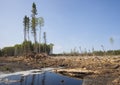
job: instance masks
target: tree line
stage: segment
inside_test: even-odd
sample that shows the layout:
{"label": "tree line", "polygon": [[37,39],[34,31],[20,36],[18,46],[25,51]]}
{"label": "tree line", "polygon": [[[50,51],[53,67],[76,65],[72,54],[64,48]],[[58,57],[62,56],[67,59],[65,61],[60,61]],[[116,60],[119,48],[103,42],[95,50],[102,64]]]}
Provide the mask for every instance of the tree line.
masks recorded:
{"label": "tree line", "polygon": [[[37,13],[38,15],[36,5],[34,2],[32,5],[31,16],[31,20],[26,14],[23,19],[23,23],[24,31],[23,29],[24,33],[24,40],[22,44],[17,44],[14,46],[9,47],[5,47],[2,49],[0,49],[0,56],[17,56],[26,54],[34,52],[35,53],[43,53],[52,54],[53,49],[53,45],[52,43],[48,44],[47,43],[46,32],[43,32],[43,44],[41,40],[42,40],[41,38],[42,32],[42,28],[44,25],[44,18],[42,17],[36,17]],[[30,39],[30,33],[32,33],[34,40],[34,41],[33,43]],[[39,33],[39,41],[37,40],[37,36],[38,34],[36,33]],[[37,30],[37,28],[39,25],[39,30]]]}
{"label": "tree line", "polygon": [[[21,44],[17,44],[13,46],[9,47],[5,47],[2,49],[0,49],[0,56],[20,56],[28,54],[26,53],[30,53],[34,52],[34,46],[36,45],[30,41],[26,41]],[[43,53],[52,54],[53,48],[52,49],[53,45],[54,44],[47,44],[46,46],[46,50],[43,43],[42,45],[41,43],[41,53]],[[39,49],[39,43],[36,44],[37,45],[37,49]]]}
{"label": "tree line", "polygon": [[120,50],[110,50],[106,51],[99,51],[87,52],[83,52],[81,53],[77,51],[70,52],[66,53],[68,52],[64,52],[59,54],[52,54],[52,56],[111,56],[120,55]]}

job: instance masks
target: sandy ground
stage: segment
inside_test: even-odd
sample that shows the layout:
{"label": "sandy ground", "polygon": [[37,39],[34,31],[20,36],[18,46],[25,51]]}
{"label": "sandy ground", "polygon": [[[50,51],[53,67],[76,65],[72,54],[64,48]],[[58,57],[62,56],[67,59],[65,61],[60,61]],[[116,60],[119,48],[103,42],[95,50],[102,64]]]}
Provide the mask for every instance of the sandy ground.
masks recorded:
{"label": "sandy ground", "polygon": [[[84,80],[83,85],[116,85],[120,85],[120,56],[60,56],[54,57],[50,56],[50,57],[34,59],[33,58],[17,57],[0,57],[0,72],[7,72],[5,73],[12,72],[21,71],[33,69],[39,69],[45,67],[64,67],[64,69],[60,69],[54,70],[56,72],[65,75],[77,78],[82,79]],[[96,83],[97,81],[97,84]]]}

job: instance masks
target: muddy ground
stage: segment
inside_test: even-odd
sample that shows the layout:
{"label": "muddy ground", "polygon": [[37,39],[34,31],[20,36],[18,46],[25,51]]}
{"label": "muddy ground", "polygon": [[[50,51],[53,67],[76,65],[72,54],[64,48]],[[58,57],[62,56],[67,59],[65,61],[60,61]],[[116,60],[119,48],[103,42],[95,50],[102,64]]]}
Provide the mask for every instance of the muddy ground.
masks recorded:
{"label": "muddy ground", "polygon": [[83,85],[120,85],[120,56],[58,56],[54,57],[50,56],[41,58],[37,58],[37,59],[25,57],[21,56],[22,57],[0,57],[0,71],[3,72],[7,72],[5,73],[20,71],[32,69],[34,69],[38,68],[38,69],[46,67],[62,67],[65,69],[60,69],[54,70],[55,72],[72,77],[79,78],[79,79],[83,79]]}

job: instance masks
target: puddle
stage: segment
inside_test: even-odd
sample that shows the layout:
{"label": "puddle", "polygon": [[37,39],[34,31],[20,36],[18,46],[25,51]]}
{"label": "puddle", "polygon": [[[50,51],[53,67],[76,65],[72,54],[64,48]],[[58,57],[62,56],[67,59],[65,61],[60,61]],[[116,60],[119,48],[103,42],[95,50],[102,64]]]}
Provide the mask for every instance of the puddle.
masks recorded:
{"label": "puddle", "polygon": [[62,76],[62,75],[51,72],[45,71],[44,73],[40,73],[27,75],[19,75],[21,74],[15,75],[10,75],[6,77],[2,78],[0,78],[0,85],[82,85],[82,80],[80,80],[64,76]]}

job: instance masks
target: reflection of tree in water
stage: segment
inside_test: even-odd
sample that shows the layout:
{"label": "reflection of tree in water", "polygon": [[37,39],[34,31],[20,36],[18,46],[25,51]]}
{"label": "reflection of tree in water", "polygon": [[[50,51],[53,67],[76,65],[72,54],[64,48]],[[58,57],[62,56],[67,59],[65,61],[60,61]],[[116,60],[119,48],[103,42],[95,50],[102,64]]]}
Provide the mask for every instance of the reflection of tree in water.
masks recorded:
{"label": "reflection of tree in water", "polygon": [[[35,85],[35,84],[39,85],[39,83],[41,85],[45,85],[46,73],[45,71],[42,75],[42,78],[41,78],[38,77],[41,75],[38,75],[38,76],[34,74],[30,76],[33,78],[30,79],[30,83],[29,80],[28,76],[21,76],[20,83],[20,85]],[[39,80],[40,82],[40,79],[41,79],[41,84],[40,83]],[[37,79],[37,80],[36,81],[36,79]]]}
{"label": "reflection of tree in water", "polygon": [[42,81],[42,85],[45,85],[45,76],[46,72],[44,72],[43,75]]}
{"label": "reflection of tree in water", "polygon": [[24,77],[26,76],[21,76],[20,83],[20,85],[23,85]]}
{"label": "reflection of tree in water", "polygon": [[32,80],[31,85],[34,85],[35,79],[35,74],[32,75]]}
{"label": "reflection of tree in water", "polygon": [[20,85],[27,85],[27,77],[29,76],[21,76],[20,83]]}
{"label": "reflection of tree in water", "polygon": [[37,82],[36,80],[37,84],[38,85],[39,84],[40,85],[39,82],[39,74],[35,76],[37,76]]}
{"label": "reflection of tree in water", "polygon": [[27,77],[29,76],[26,76],[25,79],[25,85],[27,85]]}

